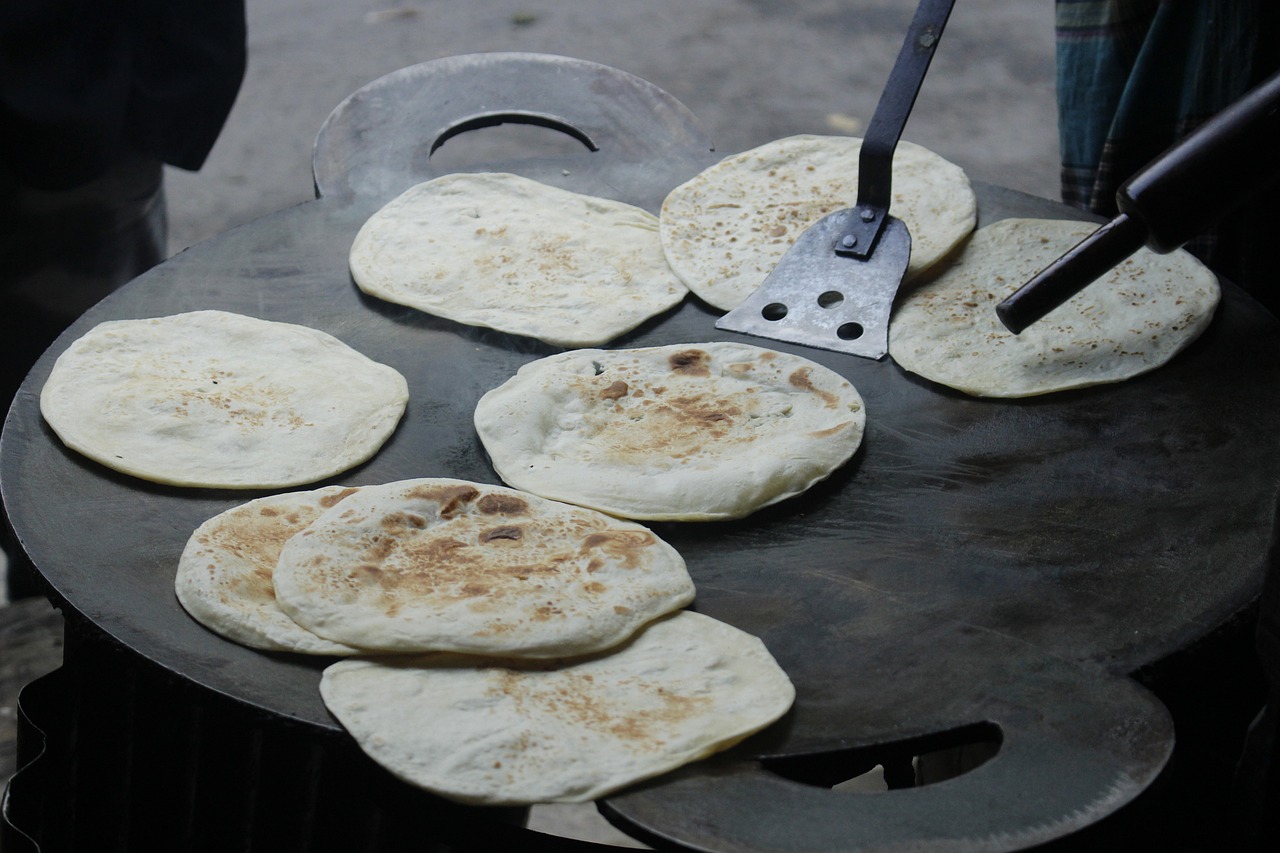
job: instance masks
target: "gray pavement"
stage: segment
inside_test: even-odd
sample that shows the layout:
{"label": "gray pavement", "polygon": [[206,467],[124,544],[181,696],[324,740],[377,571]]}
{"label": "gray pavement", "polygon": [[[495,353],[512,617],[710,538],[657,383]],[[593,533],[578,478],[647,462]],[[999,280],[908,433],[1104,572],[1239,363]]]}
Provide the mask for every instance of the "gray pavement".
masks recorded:
{"label": "gray pavement", "polygon": [[[916,5],[909,0],[248,0],[249,67],[241,93],[220,139],[200,173],[169,170],[171,249],[175,252],[240,224],[313,198],[310,157],[315,135],[331,110],[359,87],[399,68],[441,57],[472,52],[527,51],[564,55],[604,63],[646,79],[676,96],[699,118],[720,152],[728,154],[794,133],[859,133],[871,116]],[[971,178],[1057,198],[1057,148],[1053,61],[1053,16],[1051,0],[958,0],[904,137],[931,148],[966,169]]]}

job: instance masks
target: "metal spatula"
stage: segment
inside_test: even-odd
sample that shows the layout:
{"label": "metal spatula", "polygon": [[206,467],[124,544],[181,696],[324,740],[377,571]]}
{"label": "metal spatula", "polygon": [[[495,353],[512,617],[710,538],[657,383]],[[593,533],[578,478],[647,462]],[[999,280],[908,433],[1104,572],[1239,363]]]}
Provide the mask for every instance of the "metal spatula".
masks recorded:
{"label": "metal spatula", "polygon": [[754,293],[717,321],[716,328],[877,359],[887,354],[889,318],[895,296],[910,257],[910,236],[904,223],[889,215],[893,155],[955,0],[921,0],[867,131],[859,156],[858,196],[854,207],[832,213],[807,228]]}

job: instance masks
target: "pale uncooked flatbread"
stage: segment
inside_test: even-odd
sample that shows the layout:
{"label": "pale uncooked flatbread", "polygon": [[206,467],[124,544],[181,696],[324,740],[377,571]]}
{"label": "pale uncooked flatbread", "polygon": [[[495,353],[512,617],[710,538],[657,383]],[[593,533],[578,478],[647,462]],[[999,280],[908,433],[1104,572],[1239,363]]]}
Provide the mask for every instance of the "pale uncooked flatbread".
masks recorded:
{"label": "pale uncooked flatbread", "polygon": [[530,492],[633,519],[699,521],[737,518],[808,489],[848,461],[860,444],[866,419],[862,399],[851,384],[833,371],[798,356],[738,343],[716,342],[626,350],[578,350],[525,364],[513,378],[482,396],[474,412],[474,424],[497,472],[507,484]]}
{"label": "pale uncooked flatbread", "polygon": [[372,758],[400,778],[451,799],[472,804],[499,805],[588,801],[725,749],[783,716],[794,701],[794,687],[759,639],[709,617],[686,611],[651,624],[631,642],[610,654],[538,668],[441,658],[364,660],[351,658],[328,667],[321,680],[321,693],[326,705]]}
{"label": "pale uncooked flatbread", "polygon": [[[728,312],[758,288],[801,233],[824,215],[855,206],[857,195],[861,138],[803,135],[783,138],[720,161],[672,191],[663,203],[660,220],[661,238],[671,267],[697,296],[713,306]],[[962,169],[921,146],[904,141],[898,143],[893,160],[890,214],[906,223],[912,241],[907,280],[936,262],[968,235],[976,225],[976,197]]]}
{"label": "pale uncooked flatbread", "polygon": [[682,558],[671,546],[642,526],[501,487],[448,479],[419,479],[362,488],[285,544],[273,576],[278,603],[292,619],[318,635],[352,646],[389,651],[447,651],[527,657],[548,657],[596,652],[625,640],[643,624],[693,601],[694,588]]}
{"label": "pale uncooked flatbread", "polygon": [[1216,276],[1184,250],[1162,255],[1143,249],[1015,337],[1000,321],[994,307],[1098,227],[1092,223],[1063,220],[1005,219],[977,231],[958,256],[916,288],[903,293],[890,324],[890,356],[904,369],[974,396],[1016,398],[1124,380],[1160,367],[1202,333],[1209,323],[1221,296]]}
{"label": "pale uncooked flatbread", "polygon": [[450,174],[412,187],[373,215],[358,233],[350,252],[350,268],[356,284],[368,294],[458,322],[533,337],[552,344],[569,347],[603,344],[680,302],[688,292],[666,262],[658,232],[658,217],[632,205],[575,193],[507,173]]}
{"label": "pale uncooked flatbread", "polygon": [[284,542],[308,526],[320,514],[356,492],[354,488],[331,486],[316,490],[272,495],[244,503],[206,520],[189,538],[180,559],[174,587],[180,603],[195,619],[221,636],[250,647],[272,651],[346,656],[358,650],[323,639],[299,626],[281,610],[276,602],[272,577]]}
{"label": "pale uncooked flatbread", "polygon": [[329,335],[310,328],[219,311],[199,311],[152,319],[104,321],[77,340],[58,358],[40,396],[41,413],[66,446],[106,466],[143,479],[171,485],[218,488],[274,488],[312,483],[368,460],[394,431],[408,401],[407,382],[395,369],[373,361]]}

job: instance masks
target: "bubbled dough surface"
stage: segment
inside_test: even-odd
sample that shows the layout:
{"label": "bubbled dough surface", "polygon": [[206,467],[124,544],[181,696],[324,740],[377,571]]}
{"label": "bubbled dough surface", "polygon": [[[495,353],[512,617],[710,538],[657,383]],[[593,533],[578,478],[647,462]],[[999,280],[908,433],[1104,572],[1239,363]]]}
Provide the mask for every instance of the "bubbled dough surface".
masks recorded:
{"label": "bubbled dough surface", "polygon": [[408,402],[407,382],[395,369],[371,360],[330,335],[310,328],[219,311],[199,311],[152,319],[107,321],[78,338],[58,359],[41,393],[41,413],[66,446],[114,470],[163,484],[198,487],[265,488],[306,484],[343,471],[371,458],[393,432]]}
{"label": "bubbled dough surface", "polygon": [[467,173],[443,176],[411,188],[376,212],[359,231],[350,252],[350,268],[356,284],[368,294],[458,322],[531,337],[559,346],[591,346],[607,342],[681,301],[688,291],[668,265],[659,239],[657,217],[633,205],[567,191],[508,173]]}
{"label": "bubbled dough surface", "polygon": [[652,624],[628,644],[608,654],[582,660],[557,662],[541,667],[444,657],[341,661],[325,670],[320,687],[325,703],[369,755],[400,778],[459,802],[490,805],[588,801],[729,747],[784,715],[794,700],[795,688],[758,638],[703,615],[686,610]]}
{"label": "bubbled dough surface", "polygon": [[316,519],[308,528],[284,544],[274,575],[276,595],[285,613],[308,630],[339,643],[385,651],[445,651],[539,657],[589,653],[620,643],[646,622],[692,602],[695,592],[684,562],[674,548],[640,525],[500,487],[449,479],[429,478],[365,487]]}
{"label": "bubbled dough surface", "polygon": [[498,473],[509,485],[551,498],[587,506],[622,517],[651,520],[707,520],[737,518],[808,489],[849,460],[860,444],[866,418],[861,397],[848,381],[820,365],[797,356],[743,344],[716,342],[625,350],[579,350],[525,364],[512,379],[481,397],[474,414],[475,426]]}

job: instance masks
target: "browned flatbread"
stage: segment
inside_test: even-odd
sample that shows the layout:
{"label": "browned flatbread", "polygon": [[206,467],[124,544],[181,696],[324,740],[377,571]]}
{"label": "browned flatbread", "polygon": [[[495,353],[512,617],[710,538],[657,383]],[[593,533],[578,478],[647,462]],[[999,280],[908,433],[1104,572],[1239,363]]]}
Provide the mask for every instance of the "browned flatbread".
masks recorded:
{"label": "browned flatbread", "polygon": [[502,487],[457,480],[430,478],[363,487],[285,544],[273,576],[277,598],[284,611],[304,628],[336,642],[379,651],[442,651],[536,657],[582,654],[605,649],[626,639],[643,624],[693,601],[694,589],[682,558],[671,546],[640,525]]}
{"label": "browned flatbread", "polygon": [[629,642],[606,654],[539,664],[445,655],[349,659],[326,669],[320,686],[324,702],[367,753],[396,776],[455,801],[480,805],[519,805],[542,802],[584,802],[723,750],[780,718],[793,704],[796,689],[760,639],[705,615],[683,611],[650,624]]}
{"label": "browned flatbread", "polygon": [[352,654],[357,650],[319,637],[297,625],[278,607],[273,586],[273,572],[284,544],[324,512],[357,491],[354,487],[328,486],[320,489],[271,495],[236,506],[207,520],[191,535],[180,558],[174,589],[181,604],[196,620],[222,636],[250,647],[273,651],[331,655]]}
{"label": "browned flatbread", "polygon": [[853,385],[829,368],[795,355],[730,341],[632,349],[571,351],[526,364],[512,377],[480,398],[474,414],[475,425],[496,470],[508,485],[556,500],[570,502],[626,518],[671,521],[707,521],[733,519],[801,493],[846,463],[860,445],[866,418],[862,399]]}

